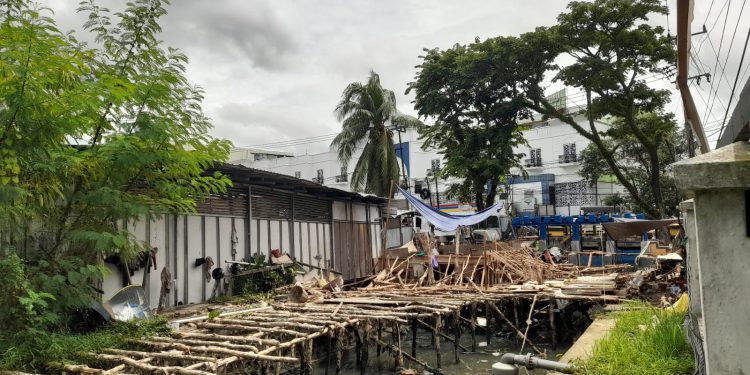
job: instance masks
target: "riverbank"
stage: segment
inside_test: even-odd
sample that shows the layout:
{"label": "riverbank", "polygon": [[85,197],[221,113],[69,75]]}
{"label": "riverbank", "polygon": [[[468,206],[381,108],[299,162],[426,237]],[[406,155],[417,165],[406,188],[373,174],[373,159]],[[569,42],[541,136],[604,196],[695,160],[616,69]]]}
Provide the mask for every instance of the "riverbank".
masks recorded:
{"label": "riverbank", "polygon": [[614,319],[614,326],[605,337],[593,344],[591,354],[586,360],[573,361],[579,367],[578,374],[595,375],[605,374],[636,375],[685,375],[692,374],[694,363],[692,351],[682,327],[686,312],[669,309],[660,309],[638,304],[636,308],[606,314],[604,318]]}

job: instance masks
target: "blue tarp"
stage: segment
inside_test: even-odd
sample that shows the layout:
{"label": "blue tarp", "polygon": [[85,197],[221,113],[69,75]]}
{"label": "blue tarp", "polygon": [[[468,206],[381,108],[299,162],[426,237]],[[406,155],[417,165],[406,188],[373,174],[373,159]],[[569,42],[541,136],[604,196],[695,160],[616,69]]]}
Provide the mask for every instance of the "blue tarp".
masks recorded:
{"label": "blue tarp", "polygon": [[489,217],[497,213],[502,207],[502,203],[498,203],[472,215],[451,215],[434,209],[409,193],[409,192],[399,187],[397,188],[422,216],[426,220],[442,231],[450,232],[455,230],[460,226],[467,226],[476,224],[485,220]]}

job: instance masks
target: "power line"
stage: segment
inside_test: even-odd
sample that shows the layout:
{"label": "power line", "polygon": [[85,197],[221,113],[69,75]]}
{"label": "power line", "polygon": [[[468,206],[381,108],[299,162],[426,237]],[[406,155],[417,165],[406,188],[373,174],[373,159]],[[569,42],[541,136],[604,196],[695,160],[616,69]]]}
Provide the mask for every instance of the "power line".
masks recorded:
{"label": "power line", "polygon": [[[723,41],[728,17],[731,6],[727,6],[725,17],[723,25],[722,30],[718,52],[714,50],[716,57],[716,61],[713,69],[712,76],[716,77],[717,70],[720,64],[720,56],[722,49],[723,45]],[[711,103],[710,112],[713,108],[713,102],[716,100],[711,101],[711,97],[716,79],[710,83],[711,85],[709,91],[709,100],[712,104]],[[716,93],[712,94],[717,97],[718,90],[719,88],[717,84]],[[721,74],[724,75],[724,67],[722,66]],[[710,43],[713,49],[713,46],[712,42],[709,37],[709,45]]]}
{"label": "power line", "polygon": [[260,148],[265,147],[281,147],[294,146],[303,144],[321,142],[333,139],[339,133],[328,134],[315,136],[311,137],[300,138],[282,141],[246,146],[244,147],[256,147]]}
{"label": "power line", "polygon": [[[703,45],[707,39],[710,41],[709,34],[713,31],[724,8],[725,7],[729,4],[729,0],[725,0],[724,5],[719,9],[717,17],[714,20],[711,27],[706,34],[706,35],[703,39],[699,44],[696,50],[696,54],[699,54],[701,50]],[[709,13],[703,23],[705,27],[705,25],[708,20],[710,14],[710,10],[709,9]],[[712,0],[711,9],[713,6],[713,2]]]}
{"label": "power line", "polygon": [[750,27],[744,44],[743,50],[738,68],[736,77],[734,83],[732,87],[732,91],[729,100],[729,105],[727,106],[723,121],[722,122],[722,126],[719,133],[719,138],[720,138],[724,129],[731,104],[731,101],[734,94],[739,77],[742,65],[744,61],[745,55],[747,50],[748,42],[750,39]]}

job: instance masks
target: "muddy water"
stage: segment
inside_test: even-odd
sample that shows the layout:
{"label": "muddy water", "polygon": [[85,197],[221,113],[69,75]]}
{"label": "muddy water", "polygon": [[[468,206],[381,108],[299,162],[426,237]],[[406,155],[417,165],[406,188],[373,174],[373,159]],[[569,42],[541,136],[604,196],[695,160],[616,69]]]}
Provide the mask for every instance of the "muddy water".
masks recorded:
{"label": "muddy water", "polygon": [[[493,337],[490,344],[486,346],[484,334],[480,336],[478,331],[477,337],[478,347],[475,353],[464,353],[459,350],[460,363],[456,364],[454,358],[453,343],[445,340],[441,340],[442,368],[443,372],[448,375],[461,374],[489,374],[492,364],[499,361],[501,355],[508,352],[519,353],[521,344],[512,337]],[[385,350],[378,361],[375,345],[370,345],[367,374],[398,374],[394,369],[395,359]],[[436,354],[432,344],[432,335],[420,333],[417,340],[417,358],[425,362],[436,368]],[[349,375],[360,375],[360,371],[356,366],[356,352],[352,350],[344,353],[342,364],[342,374]],[[566,351],[567,347],[550,348],[539,345],[542,350],[547,350],[548,358],[553,360]],[[411,335],[409,334],[402,338],[402,347],[406,353],[411,353]],[[472,342],[470,334],[463,333],[460,344],[467,348],[471,349]],[[521,369],[520,374],[540,375],[548,373],[543,370],[529,370]],[[422,370],[420,366],[404,358],[404,367]],[[321,358],[320,367],[316,369],[315,374],[325,374],[325,359]],[[328,374],[335,373],[333,364]],[[526,345],[524,354],[532,350]]]}

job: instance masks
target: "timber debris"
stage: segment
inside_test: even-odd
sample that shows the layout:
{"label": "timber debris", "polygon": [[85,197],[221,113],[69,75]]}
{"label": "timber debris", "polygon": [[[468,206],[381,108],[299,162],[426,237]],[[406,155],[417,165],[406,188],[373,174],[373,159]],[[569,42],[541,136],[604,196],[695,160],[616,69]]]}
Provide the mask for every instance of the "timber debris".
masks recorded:
{"label": "timber debris", "polygon": [[[624,292],[628,279],[621,274],[628,269],[618,266],[591,268],[549,264],[537,259],[524,249],[513,248],[454,255],[437,255],[437,268],[432,261],[415,255],[387,260],[387,267],[377,274],[357,282],[358,289],[335,292],[323,282],[292,286],[288,298],[269,307],[227,317],[220,316],[188,326],[165,337],[151,337],[133,341],[130,350],[107,350],[89,354],[92,360],[90,365],[66,365],[65,370],[71,373],[101,374],[148,373],[188,374],[275,373],[291,367],[301,374],[311,374],[315,365],[337,375],[341,371],[342,352],[348,347],[356,351],[357,363],[364,373],[370,356],[370,348],[393,356],[395,368],[403,370],[413,366],[435,373],[441,373],[440,367],[446,360],[459,361],[459,353],[470,350],[460,345],[461,332],[469,333],[476,349],[476,329],[484,329],[487,335],[504,326],[524,345],[537,353],[544,351],[529,336],[532,315],[543,311],[553,332],[556,331],[554,315],[561,301],[617,303]],[[434,358],[417,358],[414,339],[419,329],[433,333]],[[404,330],[411,330],[411,349],[402,343]],[[446,358],[440,347],[443,340],[453,351],[453,355]],[[486,326],[478,326],[478,313],[486,319]]]}

